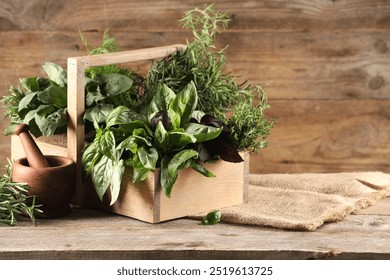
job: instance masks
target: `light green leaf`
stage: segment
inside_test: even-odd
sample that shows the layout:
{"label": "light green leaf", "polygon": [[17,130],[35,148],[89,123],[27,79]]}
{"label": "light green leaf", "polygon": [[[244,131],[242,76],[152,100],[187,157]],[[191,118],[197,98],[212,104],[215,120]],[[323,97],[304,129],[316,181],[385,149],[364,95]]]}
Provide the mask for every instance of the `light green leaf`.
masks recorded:
{"label": "light green leaf", "polygon": [[160,121],[157,125],[157,126],[154,133],[154,137],[159,147],[163,148],[167,146],[169,142],[169,138],[168,134],[163,125]]}
{"label": "light green leaf", "polygon": [[180,92],[179,92],[169,105],[169,108],[178,113],[181,118],[181,122],[180,125],[183,126],[188,123],[189,120],[191,115],[194,111],[196,107],[198,102],[198,98],[197,91],[195,85],[193,81],[192,81]]}
{"label": "light green leaf", "polygon": [[159,155],[156,149],[154,148],[146,149],[146,148],[142,146],[138,148],[137,152],[140,163],[146,168],[150,170],[152,170],[156,169],[156,165]]}
{"label": "light green leaf", "polygon": [[124,162],[125,161],[121,160],[118,162],[114,163],[112,168],[111,187],[110,186],[111,194],[111,200],[110,205],[114,204],[118,198],[120,192],[122,179],[123,178],[123,174],[125,170]]}
{"label": "light green leaf", "polygon": [[181,165],[182,165],[187,161],[193,158],[197,158],[198,156],[198,152],[194,150],[190,149],[185,149],[187,150],[183,150],[175,154],[169,162],[167,167],[170,175],[173,176],[177,173],[177,171]]}
{"label": "light green leaf", "polygon": [[135,137],[131,136],[125,139],[118,145],[116,149],[119,151],[122,150],[127,150],[132,152],[133,154],[137,152],[138,145],[135,140]]}
{"label": "light green leaf", "polygon": [[102,156],[102,157],[94,167],[91,174],[92,176],[92,181],[95,188],[97,194],[101,201],[102,200],[105,193],[109,187],[110,186],[109,181],[110,180],[112,175],[112,171],[113,161],[107,157],[106,156]]}
{"label": "light green leaf", "polygon": [[139,120],[135,120],[133,121],[132,121],[122,124],[119,125],[119,129],[127,135],[131,135],[135,129],[143,128],[147,131],[149,135],[153,135],[153,133],[149,127],[145,124],[145,122]]}
{"label": "light green leaf", "polygon": [[67,75],[66,73],[61,66],[51,62],[45,62],[47,63],[43,63],[42,66],[44,70],[47,74],[50,80],[51,80],[57,84],[58,86],[62,87],[66,86],[67,82]]}
{"label": "light green leaf", "polygon": [[132,161],[133,167],[133,176],[132,181],[133,183],[141,181],[144,181],[147,177],[150,171],[150,169],[144,167],[141,162],[139,158],[137,152],[133,157],[133,163]]}
{"label": "light green leaf", "polygon": [[149,120],[158,112],[162,110],[166,112],[168,111],[169,105],[171,102],[176,96],[174,92],[167,86],[164,84],[158,88],[158,90],[156,94],[153,98],[150,103],[148,112]]}
{"label": "light green leaf", "polygon": [[60,128],[65,128],[67,123],[67,120],[66,109],[61,109],[59,110],[46,116],[41,116],[40,114],[36,114],[35,117],[35,121],[36,123],[43,135],[47,136],[51,136]]}
{"label": "light green leaf", "polygon": [[95,122],[97,123],[101,123],[106,122],[107,117],[109,114],[114,108],[114,106],[110,104],[99,104],[91,108],[85,110],[84,116],[84,120],[87,120],[93,123]]}
{"label": "light green leaf", "polygon": [[142,121],[146,120],[144,116],[125,106],[119,106],[113,110],[107,117],[107,127],[110,127],[114,125],[119,125],[128,123],[137,120]]}
{"label": "light green leaf", "polygon": [[223,128],[218,128],[210,126],[208,126],[196,123],[189,123],[185,130],[185,132],[194,136],[197,140],[197,142],[201,142],[208,141],[214,139],[219,136],[220,133],[222,132]]}
{"label": "light green leaf", "polygon": [[179,150],[183,148],[187,145],[191,143],[195,143],[197,140],[195,137],[190,134],[184,132],[174,131],[169,131],[168,133],[167,131],[168,137],[168,145],[174,149],[175,150]]}
{"label": "light green leaf", "polygon": [[52,85],[37,94],[37,99],[46,104],[54,105],[58,108],[66,108],[67,106],[67,88],[65,87],[60,87]]}
{"label": "light green leaf", "polygon": [[116,150],[116,146],[115,139],[114,135],[112,131],[105,131],[99,138],[98,136],[98,141],[99,151],[104,155],[114,161],[118,161],[119,160],[117,151]]}
{"label": "light green leaf", "polygon": [[37,102],[36,97],[38,93],[39,92],[32,92],[30,93],[25,95],[20,101],[18,105],[18,112],[22,119],[25,115],[26,113],[32,109],[36,109],[37,107]]}
{"label": "light green leaf", "polygon": [[82,156],[82,161],[81,161],[83,169],[86,175],[88,175],[91,171],[96,162],[100,160],[103,155],[100,153],[97,141],[94,141],[86,146],[83,151]]}

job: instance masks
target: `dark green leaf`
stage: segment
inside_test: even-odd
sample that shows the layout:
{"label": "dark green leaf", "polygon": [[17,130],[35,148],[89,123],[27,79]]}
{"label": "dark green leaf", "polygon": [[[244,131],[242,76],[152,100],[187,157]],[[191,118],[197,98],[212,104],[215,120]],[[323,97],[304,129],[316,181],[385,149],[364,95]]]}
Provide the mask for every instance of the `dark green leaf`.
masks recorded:
{"label": "dark green leaf", "polygon": [[189,120],[191,115],[194,111],[197,105],[198,101],[198,97],[196,88],[194,83],[191,81],[183,90],[179,92],[169,105],[169,108],[178,113],[181,119],[180,126],[187,124]]}
{"label": "dark green leaf", "polygon": [[32,92],[30,93],[25,95],[20,101],[18,105],[18,112],[21,118],[23,118],[31,109],[35,109],[38,107],[37,100],[36,95],[37,97],[38,92]]}
{"label": "dark green leaf", "polygon": [[144,129],[148,132],[149,135],[153,135],[153,133],[150,129],[146,124],[145,122],[138,120],[133,120],[135,121],[131,121],[124,124],[119,125],[119,129],[125,133],[127,135],[131,135],[135,129],[143,128]]}
{"label": "dark green leaf", "polygon": [[60,87],[52,85],[43,91],[39,92],[37,95],[38,100],[46,104],[54,105],[58,108],[66,108],[67,106],[67,88],[65,87]]}
{"label": "dark green leaf", "polygon": [[209,141],[213,139],[217,138],[223,129],[224,128],[218,128],[210,126],[208,126],[196,123],[189,123],[187,127],[186,128],[185,132],[194,136],[197,140],[197,142],[200,142]]}
{"label": "dark green leaf", "polygon": [[171,159],[169,156],[164,156],[161,161],[160,182],[162,188],[164,193],[167,197],[170,197],[174,183],[176,182],[178,174],[178,171],[176,170],[173,175],[169,172],[168,167],[168,165]]}
{"label": "dark green leaf", "polygon": [[40,90],[37,80],[37,77],[34,77],[30,78],[21,78],[20,81],[20,85],[24,88],[29,92],[35,92]]}
{"label": "dark green leaf", "polygon": [[207,177],[215,177],[215,175],[208,170],[197,160],[192,160],[190,166],[195,170],[201,174]]}
{"label": "dark green leaf", "polygon": [[44,70],[47,74],[50,80],[51,80],[57,84],[58,86],[62,87],[66,86],[67,82],[67,75],[66,73],[61,66],[51,62],[45,62],[47,63],[43,63],[42,66]]}
{"label": "dark green leaf", "polygon": [[135,140],[135,137],[133,136],[131,136],[125,139],[118,145],[116,149],[120,151],[121,150],[127,150],[132,152],[133,154],[137,152],[138,145]]}
{"label": "dark green leaf", "polygon": [[101,86],[101,88],[103,96],[114,96],[127,91],[131,88],[133,82],[130,78],[124,75],[118,74],[98,74],[97,76],[97,80]]}
{"label": "dark green leaf", "polygon": [[174,131],[170,131],[166,134],[168,134],[168,142],[169,146],[173,148],[175,150],[179,150],[183,148],[187,145],[191,143],[195,143],[197,139],[193,136],[190,134],[184,132]]}

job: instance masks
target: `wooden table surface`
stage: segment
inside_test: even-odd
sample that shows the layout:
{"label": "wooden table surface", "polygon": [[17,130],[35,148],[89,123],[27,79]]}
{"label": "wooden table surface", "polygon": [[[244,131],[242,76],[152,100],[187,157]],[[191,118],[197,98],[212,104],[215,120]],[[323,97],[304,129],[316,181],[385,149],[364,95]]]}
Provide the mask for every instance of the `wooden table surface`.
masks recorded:
{"label": "wooden table surface", "polygon": [[0,259],[390,259],[390,198],[386,198],[375,205],[349,216],[343,221],[326,224],[314,232],[280,230],[263,227],[234,225],[221,223],[213,226],[200,226],[199,221],[188,219],[179,219],[155,225],[101,211],[82,209],[74,209],[72,214],[64,218],[52,220],[39,220],[36,228],[27,220],[22,221],[15,227],[0,226]]}

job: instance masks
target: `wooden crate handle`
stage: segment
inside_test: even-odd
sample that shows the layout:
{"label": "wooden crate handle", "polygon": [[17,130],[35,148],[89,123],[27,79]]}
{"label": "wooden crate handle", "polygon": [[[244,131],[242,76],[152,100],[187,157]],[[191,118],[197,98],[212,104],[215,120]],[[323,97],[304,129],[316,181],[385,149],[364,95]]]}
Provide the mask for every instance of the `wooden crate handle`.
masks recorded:
{"label": "wooden crate handle", "polygon": [[162,58],[167,56],[179,50],[184,50],[188,46],[181,44],[174,45],[118,52],[106,54],[82,56],[78,57],[69,57],[67,63],[68,80],[67,99],[68,120],[67,131],[67,142],[68,156],[77,164],[77,169],[76,194],[73,203],[79,205],[83,205],[84,199],[84,195],[81,174],[82,170],[81,161],[81,153],[84,146],[84,127],[83,114],[85,110],[84,75],[86,68],[94,66],[100,66],[132,62]]}

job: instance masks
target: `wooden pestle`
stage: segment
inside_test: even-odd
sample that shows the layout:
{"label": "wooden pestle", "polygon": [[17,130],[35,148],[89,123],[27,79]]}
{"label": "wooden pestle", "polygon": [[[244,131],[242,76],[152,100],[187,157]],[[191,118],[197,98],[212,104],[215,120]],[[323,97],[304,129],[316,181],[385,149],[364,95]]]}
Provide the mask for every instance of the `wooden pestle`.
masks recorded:
{"label": "wooden pestle", "polygon": [[39,168],[50,167],[50,165],[45,157],[40,150],[36,143],[33,139],[29,132],[29,126],[25,124],[21,124],[16,127],[14,131],[14,134],[18,135],[21,141],[23,148],[24,149],[29,166],[33,168]]}

